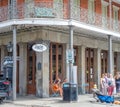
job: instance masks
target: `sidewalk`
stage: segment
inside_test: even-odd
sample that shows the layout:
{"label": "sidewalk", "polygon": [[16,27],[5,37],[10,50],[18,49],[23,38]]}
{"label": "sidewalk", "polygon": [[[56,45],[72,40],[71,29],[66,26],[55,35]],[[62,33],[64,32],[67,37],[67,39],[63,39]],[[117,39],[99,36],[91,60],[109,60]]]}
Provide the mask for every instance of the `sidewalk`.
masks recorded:
{"label": "sidewalk", "polygon": [[[120,107],[120,105],[110,104],[103,103],[97,102],[96,101],[93,97],[92,94],[87,94],[89,95],[79,95],[78,97],[78,101],[76,102],[67,102],[63,101],[61,97],[57,97],[45,98],[39,98],[32,96],[18,97],[16,101],[12,102],[13,101],[7,102],[6,101],[7,105],[9,103],[11,105],[11,104],[15,106],[9,106],[7,107],[16,107],[20,106],[18,107],[112,107],[110,106],[115,107]],[[2,107],[1,104],[0,106]],[[7,106],[3,106],[6,107]]]}

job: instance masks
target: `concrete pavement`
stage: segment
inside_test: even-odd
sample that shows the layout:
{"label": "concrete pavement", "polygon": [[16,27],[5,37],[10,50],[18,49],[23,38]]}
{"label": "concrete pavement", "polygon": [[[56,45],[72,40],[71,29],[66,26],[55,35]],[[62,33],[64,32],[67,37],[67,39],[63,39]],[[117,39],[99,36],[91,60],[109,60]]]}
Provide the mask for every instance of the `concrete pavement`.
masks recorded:
{"label": "concrete pavement", "polygon": [[96,102],[97,101],[93,98],[92,94],[88,94],[90,95],[79,95],[78,100],[77,102],[67,102],[63,101],[61,97],[57,97],[43,98],[39,98],[32,96],[18,97],[16,101],[12,102],[14,101],[4,101],[6,102],[1,105],[0,106],[1,107],[112,107],[110,106],[115,107],[120,107],[120,105],[111,104]]}

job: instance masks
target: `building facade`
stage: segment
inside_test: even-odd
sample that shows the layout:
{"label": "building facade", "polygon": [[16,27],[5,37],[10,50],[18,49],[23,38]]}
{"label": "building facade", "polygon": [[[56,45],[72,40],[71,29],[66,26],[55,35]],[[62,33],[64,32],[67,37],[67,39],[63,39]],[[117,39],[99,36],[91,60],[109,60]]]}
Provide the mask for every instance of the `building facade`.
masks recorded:
{"label": "building facade", "polygon": [[[9,42],[13,42],[14,46],[13,50],[14,64],[13,63],[14,68],[13,71],[16,71],[16,92],[21,95],[27,95],[32,94],[41,97],[47,97],[51,94],[50,87],[54,80],[59,77],[62,81],[66,77],[69,81],[69,65],[67,61],[66,51],[70,49],[70,28],[72,28],[73,34],[73,38],[74,60],[73,65],[77,67],[77,77],[78,89],[79,93],[90,93],[92,88],[95,83],[100,87],[100,80],[101,74],[109,72],[109,65],[112,64],[111,69],[111,73],[115,74],[115,72],[120,70],[120,33],[120,2],[116,0],[55,0],[1,0],[0,3],[0,47],[1,71],[3,71],[3,61],[4,57],[10,55],[6,47]],[[38,52],[34,51],[33,46],[36,44],[41,44],[46,46],[46,50],[42,52]],[[108,41],[112,39],[112,45],[110,41]],[[109,47],[109,43],[111,44]]]}

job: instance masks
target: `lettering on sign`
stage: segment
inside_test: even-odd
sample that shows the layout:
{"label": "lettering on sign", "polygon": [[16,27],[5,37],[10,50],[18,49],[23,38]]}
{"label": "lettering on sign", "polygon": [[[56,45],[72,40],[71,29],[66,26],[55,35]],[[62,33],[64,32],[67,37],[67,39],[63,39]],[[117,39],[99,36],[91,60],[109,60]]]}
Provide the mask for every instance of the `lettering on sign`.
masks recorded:
{"label": "lettering on sign", "polygon": [[37,52],[42,52],[46,50],[47,50],[47,46],[43,44],[34,44],[32,47],[33,50]]}

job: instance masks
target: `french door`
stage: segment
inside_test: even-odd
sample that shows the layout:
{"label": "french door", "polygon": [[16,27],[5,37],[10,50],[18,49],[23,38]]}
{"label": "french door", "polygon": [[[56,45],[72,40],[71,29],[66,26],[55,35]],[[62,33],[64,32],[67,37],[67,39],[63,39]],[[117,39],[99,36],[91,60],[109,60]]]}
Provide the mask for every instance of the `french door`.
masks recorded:
{"label": "french door", "polygon": [[[17,60],[17,77],[16,75],[17,86],[16,91],[17,89],[17,93],[19,93],[19,60]],[[17,55],[19,58],[19,45],[17,45]]]}
{"label": "french door", "polygon": [[73,50],[74,48],[74,64],[72,65],[77,66],[78,66],[78,47],[76,46],[74,46]]}
{"label": "french door", "polygon": [[62,81],[64,76],[63,75],[64,70],[63,72],[63,45],[61,44],[55,43],[51,43],[50,46],[50,77],[49,75],[50,79],[50,83],[53,83],[55,80],[56,79],[60,78]]}
{"label": "french door", "polygon": [[35,94],[36,92],[36,84],[35,80],[36,68],[36,56],[35,51],[32,50],[32,46],[30,45],[28,45],[27,50],[27,94]]}
{"label": "french door", "polygon": [[85,86],[86,93],[90,93],[92,88],[93,88],[94,82],[94,49],[90,48],[86,48],[85,51],[85,67],[86,65],[85,69],[86,73],[85,71],[85,83],[86,81]]}
{"label": "french door", "polygon": [[106,50],[101,50],[101,74],[107,73],[108,71],[108,51]]}
{"label": "french door", "polygon": [[118,63],[117,65],[118,61],[117,58],[118,60],[118,52],[114,52],[114,76],[118,70],[117,71],[118,65]]}

